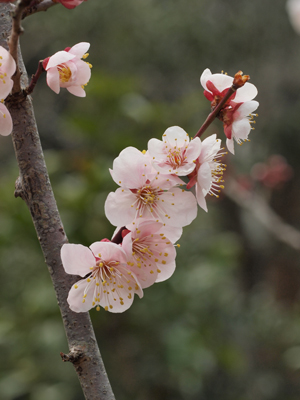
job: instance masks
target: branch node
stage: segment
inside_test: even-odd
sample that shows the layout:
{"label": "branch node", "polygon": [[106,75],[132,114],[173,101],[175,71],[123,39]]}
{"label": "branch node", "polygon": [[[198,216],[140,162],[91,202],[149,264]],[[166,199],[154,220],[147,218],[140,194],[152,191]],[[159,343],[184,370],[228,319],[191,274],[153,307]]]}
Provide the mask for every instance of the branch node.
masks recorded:
{"label": "branch node", "polygon": [[74,364],[75,363],[84,355],[83,351],[74,349],[76,350],[73,350],[71,351],[67,354],[60,352],[60,356],[61,356],[63,362],[70,362]]}
{"label": "branch node", "polygon": [[20,197],[24,200],[25,196],[25,194],[23,189],[22,182],[20,177],[18,177],[15,183],[15,187],[14,196],[15,198]]}

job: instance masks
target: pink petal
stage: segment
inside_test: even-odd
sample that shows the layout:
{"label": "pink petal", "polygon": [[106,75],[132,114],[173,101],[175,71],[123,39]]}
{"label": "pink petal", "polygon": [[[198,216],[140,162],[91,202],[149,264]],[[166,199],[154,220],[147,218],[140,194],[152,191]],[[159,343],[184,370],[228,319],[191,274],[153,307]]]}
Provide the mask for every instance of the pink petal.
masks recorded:
{"label": "pink petal", "polygon": [[75,58],[76,56],[65,51],[59,51],[49,58],[49,60],[45,69],[47,71],[51,68],[58,66],[60,64],[66,63],[67,62]]}
{"label": "pink petal", "polygon": [[108,242],[99,242],[101,241],[93,243],[90,247],[90,248],[95,256],[98,257],[107,262],[112,261],[118,261],[122,263],[126,263],[126,256],[124,252],[120,246],[114,243]]}
{"label": "pink petal", "polygon": [[65,88],[72,94],[78,97],[86,97],[86,93],[84,89],[80,86],[70,86]]}
{"label": "pink petal", "polygon": [[12,131],[13,127],[13,122],[10,114],[8,110],[4,104],[2,103],[0,103],[0,135],[5,136],[9,135]]}
{"label": "pink petal", "polygon": [[83,55],[89,50],[90,44],[91,43],[85,42],[80,42],[72,47],[69,51],[69,53],[74,55],[78,57],[78,58],[82,58]]}
{"label": "pink petal", "polygon": [[1,57],[0,61],[2,65],[1,64],[0,69],[1,73],[6,73],[8,77],[11,77],[14,73],[16,69],[16,65],[15,61],[11,55],[4,47],[0,46],[0,57]]}
{"label": "pink petal", "polygon": [[110,170],[112,176],[114,180],[118,185],[131,189],[139,188],[144,185],[147,179],[146,175],[151,174],[152,166],[149,157],[147,157],[140,151],[133,147],[126,147],[113,162],[113,170]]}
{"label": "pink petal", "polygon": [[197,203],[194,195],[190,192],[185,191],[178,188],[174,188],[166,192],[161,195],[161,200],[164,200],[164,202],[159,204],[164,212],[161,217],[161,221],[167,225],[177,227],[182,227],[188,225],[196,218],[197,214]]}
{"label": "pink petal", "polygon": [[61,257],[64,269],[66,273],[74,275],[84,276],[90,272],[91,272],[91,268],[95,265],[96,260],[89,248],[84,246],[80,244],[68,244],[63,245],[61,249]]}
{"label": "pink petal", "polygon": [[172,276],[175,270],[176,266],[175,260],[165,265],[161,264],[157,264],[158,268],[161,272],[158,275],[156,281],[158,283],[166,280]]}
{"label": "pink petal", "polygon": [[56,67],[50,69],[47,71],[47,75],[46,78],[48,86],[56,93],[58,94],[60,92],[60,88],[59,73]]}
{"label": "pink petal", "polygon": [[77,67],[76,80],[76,84],[79,85],[86,85],[89,81],[91,77],[91,69],[87,63],[82,60],[78,60],[76,59],[72,61],[76,66]]}
{"label": "pink petal", "polygon": [[105,215],[112,225],[117,226],[125,226],[130,223],[134,220],[137,213],[136,208],[134,204],[136,197],[131,191],[127,189],[123,189],[119,188],[114,192],[109,193],[105,203]]}
{"label": "pink petal", "polygon": [[[92,280],[90,286],[85,278],[77,282],[71,288],[68,296],[67,301],[71,310],[78,313],[81,312],[86,312],[92,308],[95,295],[96,286]],[[84,297],[85,293],[85,289],[89,286],[89,290],[86,291],[86,297]]]}
{"label": "pink petal", "polygon": [[164,132],[162,140],[167,142],[167,144],[173,147],[175,146],[179,148],[189,143],[189,138],[188,134],[180,127],[178,126],[174,126],[169,128]]}

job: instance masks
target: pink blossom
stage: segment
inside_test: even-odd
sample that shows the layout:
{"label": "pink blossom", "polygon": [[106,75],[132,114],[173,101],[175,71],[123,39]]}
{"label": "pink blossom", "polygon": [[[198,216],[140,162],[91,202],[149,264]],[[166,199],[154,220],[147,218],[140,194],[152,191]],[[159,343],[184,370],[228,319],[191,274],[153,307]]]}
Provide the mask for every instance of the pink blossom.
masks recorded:
{"label": "pink blossom", "polygon": [[0,135],[5,136],[9,135],[12,132],[13,124],[11,116],[8,110],[4,104],[2,103],[0,103]]}
{"label": "pink blossom", "polygon": [[251,123],[255,114],[252,114],[260,104],[256,101],[249,101],[247,102],[234,104],[236,103],[230,101],[230,105],[220,112],[221,116],[224,126],[224,131],[227,138],[226,144],[229,151],[234,155],[234,139],[238,144],[242,144],[242,141],[248,141],[248,136],[252,128]]}
{"label": "pink blossom", "polygon": [[220,139],[216,139],[216,134],[215,134],[208,137],[203,141],[200,155],[196,161],[196,168],[189,176],[190,181],[187,185],[187,188],[192,188],[195,184],[197,202],[201,208],[207,211],[207,207],[205,198],[207,194],[213,195],[219,197],[220,188],[224,186],[219,184],[223,182],[222,177],[225,165],[216,160],[224,154],[219,152],[221,143]]}
{"label": "pink blossom", "polygon": [[43,62],[43,66],[47,73],[47,84],[57,95],[60,91],[60,87],[66,88],[72,94],[79,97],[85,97],[86,95],[84,88],[87,84],[91,76],[91,65],[80,58],[86,58],[88,54],[86,53],[91,45],[85,42],[81,42],[71,48],[67,48],[63,51],[59,51],[49,58],[45,59]]}
{"label": "pink blossom", "polygon": [[128,266],[125,252],[116,244],[106,241],[93,243],[89,248],[79,244],[63,244],[61,251],[61,259],[66,273],[74,275],[78,275],[84,278],[71,287],[67,300],[71,310],[75,312],[85,312],[95,306],[99,312],[101,306],[107,311],[116,313],[125,311],[131,306],[135,292],[140,298],[144,296],[140,284],[134,272],[134,268]]}
{"label": "pink blossom", "polygon": [[15,61],[11,55],[4,47],[0,46],[0,98],[1,100],[6,98],[11,91],[11,90],[13,86],[13,82],[11,78],[11,76],[15,73],[16,67]]}
{"label": "pink blossom", "polygon": [[126,226],[137,219],[142,218],[149,219],[157,222],[161,222],[174,227],[182,227],[191,223],[197,214],[197,204],[193,194],[173,186],[185,184],[179,177],[171,175],[165,175],[153,170],[150,156],[141,152],[134,147],[128,147],[121,152],[119,156],[114,161],[113,168],[110,172],[115,182],[122,187],[110,193],[105,203],[105,212],[108,219],[112,225],[119,226]]}
{"label": "pink blossom", "polygon": [[60,3],[65,7],[69,9],[73,9],[82,3],[83,2],[88,0],[53,0],[53,2],[58,3]]}
{"label": "pink blossom", "polygon": [[201,143],[200,138],[190,141],[188,134],[181,128],[176,126],[167,129],[163,135],[162,141],[153,138],[148,143],[148,150],[149,154],[152,158],[152,163],[155,169],[164,174],[175,174],[179,176],[186,176],[194,170],[195,166],[195,159],[199,156]]}
{"label": "pink blossom", "polygon": [[[233,80],[234,78],[229,76],[225,74],[212,74],[209,69],[205,69],[200,78],[200,82],[204,89],[204,94],[207,99],[212,102],[212,106],[215,107],[225,95],[230,87],[232,86]],[[241,88],[237,89],[235,93],[230,97],[230,101],[237,103],[242,103],[251,100],[256,97],[257,93],[257,89],[252,83],[246,82]]]}
{"label": "pink blossom", "polygon": [[176,267],[175,263],[176,251],[170,239],[164,234],[165,230],[163,224],[149,220],[144,220],[140,223],[136,224],[131,224],[131,226],[127,226],[130,230],[123,240],[122,247],[126,253],[129,261],[128,264],[139,269],[136,273],[136,275],[143,289],[150,286],[155,282],[160,282],[169,278],[173,273]]}

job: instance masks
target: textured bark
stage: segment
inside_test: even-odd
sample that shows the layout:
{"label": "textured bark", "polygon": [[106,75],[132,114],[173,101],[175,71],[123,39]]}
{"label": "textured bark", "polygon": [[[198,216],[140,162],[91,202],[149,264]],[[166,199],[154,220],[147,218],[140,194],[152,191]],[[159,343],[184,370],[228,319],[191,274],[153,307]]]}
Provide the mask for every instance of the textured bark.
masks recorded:
{"label": "textured bark", "polygon": [[[15,196],[20,197],[25,201],[30,211],[37,234],[52,280],[61,312],[70,352],[67,356],[61,353],[63,361],[69,361],[73,363],[85,396],[86,400],[113,400],[114,396],[102,361],[88,313],[73,313],[69,308],[66,300],[70,288],[78,278],[65,273],[60,258],[60,248],[67,240],[52,190],[45,162],[34,115],[31,99],[22,91],[9,96],[6,100],[6,104],[12,116],[14,123],[14,129],[12,135],[20,175],[16,182]],[[10,33],[13,7],[8,4],[0,4],[1,28],[0,45],[8,49],[7,40]],[[19,66],[22,76],[21,83],[24,90],[27,83],[27,75],[19,50]]]}

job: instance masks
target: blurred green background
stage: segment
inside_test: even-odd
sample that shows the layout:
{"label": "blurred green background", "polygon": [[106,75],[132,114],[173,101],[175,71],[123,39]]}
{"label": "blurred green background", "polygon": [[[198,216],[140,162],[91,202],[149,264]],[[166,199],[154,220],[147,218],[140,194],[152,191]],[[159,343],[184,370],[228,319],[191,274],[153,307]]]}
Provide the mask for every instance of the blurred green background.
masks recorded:
{"label": "blurred green background", "polygon": [[[272,191],[257,183],[251,185],[288,224],[300,229],[300,133],[300,39],[290,27],[283,0],[90,0],[75,9],[69,11],[60,5],[24,20],[25,33],[20,40],[29,75],[35,72],[38,61],[66,47],[85,40],[91,43],[89,62],[94,65],[86,99],[76,98],[63,89],[58,96],[48,88],[43,75],[33,94],[36,115],[47,164],[61,216],[70,242],[88,245],[105,237],[110,238],[114,229],[104,217],[104,202],[108,193],[117,189],[108,172],[114,159],[125,146],[146,149],[149,138],[159,138],[169,126],[179,125],[193,137],[209,112],[210,104],[204,97],[199,78],[205,67],[214,72],[226,71],[230,76],[242,69],[258,88],[259,117],[249,143],[236,147],[236,156],[227,157],[228,175],[247,180],[253,164],[265,161],[272,154],[282,154],[294,170],[293,178]],[[252,215],[223,195],[220,199],[208,199],[208,214],[199,209],[198,218],[184,230],[177,256],[177,268],[172,278],[146,290],[142,301],[137,298],[126,313],[118,315],[92,310],[91,315],[102,354],[117,400],[300,400],[300,253],[271,236]],[[59,353],[68,351],[60,316],[50,278],[42,256],[28,210],[20,199],[13,199],[14,185],[18,172],[10,137],[1,137],[0,158],[0,279],[0,399],[8,400],[82,400],[83,396],[72,365],[62,363]],[[221,121],[215,121],[206,134],[216,133],[224,140]]]}

